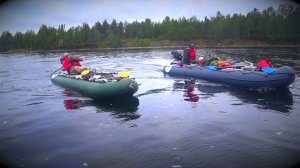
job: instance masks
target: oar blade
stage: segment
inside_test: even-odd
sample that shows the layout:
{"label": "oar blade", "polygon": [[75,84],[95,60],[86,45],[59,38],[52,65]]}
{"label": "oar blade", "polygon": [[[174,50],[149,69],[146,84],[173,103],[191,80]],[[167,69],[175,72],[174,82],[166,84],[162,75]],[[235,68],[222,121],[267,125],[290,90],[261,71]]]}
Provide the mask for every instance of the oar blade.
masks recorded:
{"label": "oar blade", "polygon": [[124,78],[126,78],[130,76],[131,75],[131,71],[123,71],[118,73],[119,77]]}

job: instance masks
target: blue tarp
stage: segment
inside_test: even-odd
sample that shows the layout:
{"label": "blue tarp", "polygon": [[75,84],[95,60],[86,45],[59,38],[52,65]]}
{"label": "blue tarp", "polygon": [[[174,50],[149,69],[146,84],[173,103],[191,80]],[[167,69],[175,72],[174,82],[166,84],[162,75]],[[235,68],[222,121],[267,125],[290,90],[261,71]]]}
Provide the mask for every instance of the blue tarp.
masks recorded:
{"label": "blue tarp", "polygon": [[262,67],[261,69],[262,71],[270,74],[276,71],[276,68],[266,67]]}
{"label": "blue tarp", "polygon": [[217,66],[211,65],[207,65],[209,66],[205,66],[205,68],[212,70],[217,70]]}

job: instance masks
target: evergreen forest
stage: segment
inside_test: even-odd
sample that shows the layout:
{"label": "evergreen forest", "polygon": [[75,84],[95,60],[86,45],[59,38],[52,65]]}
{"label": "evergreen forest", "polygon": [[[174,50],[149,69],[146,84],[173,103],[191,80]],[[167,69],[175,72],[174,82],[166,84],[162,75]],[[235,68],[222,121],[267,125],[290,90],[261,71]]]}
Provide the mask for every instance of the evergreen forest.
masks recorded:
{"label": "evergreen forest", "polygon": [[185,42],[196,41],[200,39],[206,41],[230,41],[233,43],[238,40],[251,41],[258,41],[270,44],[299,44],[300,40],[300,9],[298,5],[282,4],[276,9],[269,7],[262,11],[255,8],[250,12],[245,15],[240,14],[224,15],[218,10],[215,16],[201,20],[195,17],[188,18],[182,17],[178,19],[174,19],[166,16],[164,20],[160,22],[155,22],[148,18],[143,21],[126,22],[117,22],[114,18],[110,24],[105,19],[102,23],[98,21],[92,25],[85,23],[76,27],[71,27],[67,29],[63,23],[56,28],[42,24],[38,31],[28,30],[24,33],[20,32],[12,33],[8,31],[2,31],[0,38],[0,51],[6,51],[21,50],[25,51],[34,50],[48,50],[71,49],[85,49],[108,48],[131,47],[142,47],[153,46],[158,41],[164,41],[161,45],[167,45],[173,42]]}

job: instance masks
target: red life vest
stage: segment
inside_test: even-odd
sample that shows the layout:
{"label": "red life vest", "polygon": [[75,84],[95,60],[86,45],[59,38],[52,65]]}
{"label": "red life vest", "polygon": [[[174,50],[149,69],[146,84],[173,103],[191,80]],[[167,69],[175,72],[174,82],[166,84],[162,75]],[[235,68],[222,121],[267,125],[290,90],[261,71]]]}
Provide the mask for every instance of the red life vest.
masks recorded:
{"label": "red life vest", "polygon": [[[184,52],[183,59],[188,59],[189,61],[188,62],[192,60],[195,61],[196,57],[196,53],[195,48],[186,48],[185,50],[184,48],[183,54]],[[188,63],[184,61],[184,64]]]}
{"label": "red life vest", "polygon": [[261,69],[263,67],[273,67],[272,63],[270,61],[266,60],[260,60],[258,64],[258,68]]}
{"label": "red life vest", "polygon": [[196,53],[195,48],[190,48],[190,55],[189,56],[190,60],[195,60],[196,58]]}
{"label": "red life vest", "polygon": [[72,61],[67,57],[69,56],[65,56],[63,60],[63,66],[68,72],[72,66],[81,66],[81,65],[79,61]]}

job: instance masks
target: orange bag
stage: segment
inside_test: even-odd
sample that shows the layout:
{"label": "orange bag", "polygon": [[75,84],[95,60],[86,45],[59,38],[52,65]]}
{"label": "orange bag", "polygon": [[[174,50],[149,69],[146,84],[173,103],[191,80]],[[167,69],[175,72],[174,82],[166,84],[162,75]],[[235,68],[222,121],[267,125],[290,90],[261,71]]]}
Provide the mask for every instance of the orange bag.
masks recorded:
{"label": "orange bag", "polygon": [[232,64],[228,61],[219,61],[217,64],[218,67],[232,67]]}

